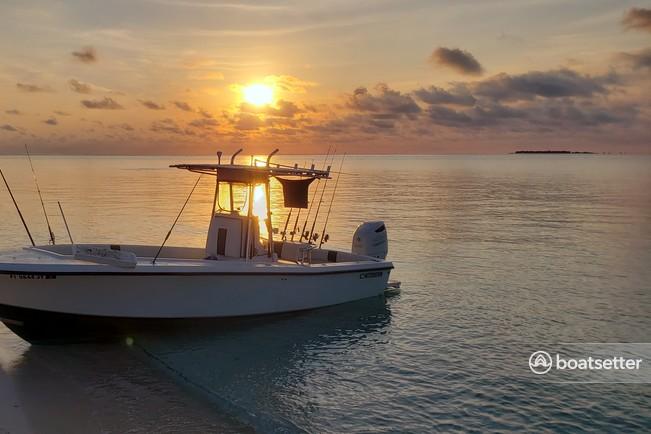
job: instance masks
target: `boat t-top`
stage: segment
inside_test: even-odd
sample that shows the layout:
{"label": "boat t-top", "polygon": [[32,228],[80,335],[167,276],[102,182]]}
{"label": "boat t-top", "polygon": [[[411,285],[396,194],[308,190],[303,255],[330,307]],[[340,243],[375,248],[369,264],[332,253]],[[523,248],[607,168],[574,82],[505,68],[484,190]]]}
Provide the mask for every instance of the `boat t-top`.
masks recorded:
{"label": "boat t-top", "polygon": [[[324,248],[329,236],[315,233],[314,225],[304,224],[291,214],[307,216],[315,200],[316,190],[309,201],[310,185],[324,184],[336,174],[329,166],[322,169],[277,164],[270,162],[277,149],[263,161],[254,160],[248,165],[235,164],[235,153],[229,163],[221,164],[221,152],[217,164],[179,164],[170,166],[215,178],[214,200],[204,247],[153,245],[76,244],[55,244],[53,234],[49,245],[35,245],[25,223],[32,246],[0,253],[0,321],[25,340],[35,342],[98,330],[129,332],[140,326],[290,312],[318,308],[381,295],[386,289],[393,264],[386,260],[388,245],[385,224],[380,221],[365,222],[355,230],[351,252]],[[289,211],[283,228],[276,228],[272,225],[270,180],[277,179],[282,186],[283,204]],[[266,217],[254,214],[254,198],[261,190],[266,204]]]}

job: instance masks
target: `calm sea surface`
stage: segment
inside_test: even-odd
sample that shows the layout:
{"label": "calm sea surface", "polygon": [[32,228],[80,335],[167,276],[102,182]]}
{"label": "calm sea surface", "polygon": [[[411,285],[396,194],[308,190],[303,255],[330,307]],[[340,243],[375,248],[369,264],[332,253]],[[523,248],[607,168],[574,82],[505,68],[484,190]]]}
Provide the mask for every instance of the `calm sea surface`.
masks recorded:
{"label": "calm sea surface", "polygon": [[[36,431],[45,432],[52,427],[38,422],[43,405],[42,391],[28,380],[29,373],[39,373],[51,383],[64,376],[91,402],[72,411],[59,402],[59,417],[96,417],[87,430],[146,432],[154,430],[177,431],[241,430],[245,425],[263,432],[405,432],[489,430],[651,431],[651,384],[553,384],[529,372],[528,356],[542,344],[561,342],[651,342],[651,158],[626,156],[509,156],[347,157],[328,228],[331,246],[349,249],[353,230],[363,220],[382,219],[387,223],[394,278],[403,282],[401,294],[299,314],[243,321],[225,329],[164,336],[134,336],[134,346],[120,344],[38,348],[23,343],[4,328],[0,329],[0,360],[26,404],[25,415]],[[160,244],[197,176],[166,167],[173,163],[210,161],[205,158],[33,157],[54,230],[62,243],[67,237],[55,201],[62,201],[75,241]],[[22,157],[0,157],[0,163],[39,243],[47,243],[47,232],[27,161]],[[205,176],[167,244],[202,246],[212,199],[212,179]],[[28,241],[6,191],[0,192],[0,249],[26,245]],[[279,226],[285,221],[275,186],[274,217]],[[321,165],[322,157],[300,157],[291,160]],[[158,404],[152,413],[137,410],[151,399]],[[321,212],[316,230],[320,233],[326,214]],[[100,412],[92,402],[107,402]],[[328,191],[321,209],[327,210]]]}

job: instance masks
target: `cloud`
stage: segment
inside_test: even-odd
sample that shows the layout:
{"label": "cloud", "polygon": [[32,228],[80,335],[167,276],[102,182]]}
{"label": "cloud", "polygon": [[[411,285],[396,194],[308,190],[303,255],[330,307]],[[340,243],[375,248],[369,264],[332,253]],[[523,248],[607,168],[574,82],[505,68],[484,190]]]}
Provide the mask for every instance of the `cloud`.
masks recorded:
{"label": "cloud", "polygon": [[560,127],[564,128],[581,127],[592,127],[615,124],[627,124],[632,122],[638,115],[638,110],[634,105],[628,104],[615,104],[608,106],[596,106],[592,104],[578,104],[572,101],[556,101],[542,107],[538,107],[536,113],[536,121],[540,123],[545,123],[555,128]]}
{"label": "cloud", "polygon": [[173,119],[167,118],[162,120],[153,122],[151,125],[150,130],[155,132],[162,133],[168,133],[180,135],[191,136],[196,135],[192,130],[186,129],[181,128]]}
{"label": "cloud", "polygon": [[247,113],[241,113],[234,121],[234,127],[238,130],[247,131],[256,130],[263,126],[263,121],[257,116],[253,114]]}
{"label": "cloud", "polygon": [[23,113],[16,109],[12,109],[10,110],[6,110],[5,112],[6,114],[15,115],[23,115],[21,114]]}
{"label": "cloud", "polygon": [[68,81],[70,88],[75,92],[84,94],[88,94],[92,93],[93,87],[93,86],[87,83],[82,82],[75,79],[72,79]]}
{"label": "cloud", "polygon": [[46,86],[38,86],[38,85],[22,83],[18,82],[17,84],[16,82],[16,87],[20,90],[24,92],[32,93],[45,92],[52,92],[52,89]]}
{"label": "cloud", "polygon": [[217,126],[220,124],[214,119],[203,118],[201,119],[197,119],[193,121],[192,121],[188,124],[193,127],[205,129],[208,128],[212,128]]}
{"label": "cloud", "polygon": [[[345,108],[352,109],[353,113],[327,111],[302,128],[319,135],[333,135],[358,139],[383,131],[387,134],[419,140],[429,137],[435,131],[448,131],[447,134],[464,134],[468,131],[482,130],[483,134],[520,134],[591,131],[606,131],[604,127],[615,125],[625,126],[635,124],[647,111],[637,108],[640,103],[627,97],[628,93],[616,91],[627,85],[626,76],[619,76],[614,73],[592,76],[567,69],[543,71],[532,71],[522,74],[501,74],[478,81],[454,82],[445,87],[430,86],[403,93],[379,84],[373,92],[362,86],[346,97]],[[603,97],[612,94],[610,98]]]}
{"label": "cloud", "polygon": [[566,99],[557,100],[532,101],[524,105],[512,106],[497,104],[480,105],[464,110],[456,110],[443,106],[430,106],[427,111],[429,121],[434,124],[454,128],[491,128],[501,126],[512,129],[531,130],[536,128],[547,127],[555,129],[573,129],[585,127],[596,127],[613,124],[628,123],[632,122],[638,114],[637,109],[633,105],[610,106],[596,106],[591,103],[581,104]]}
{"label": "cloud", "polygon": [[178,109],[189,112],[193,112],[194,111],[193,109],[188,103],[179,101],[172,101],[172,102]]}
{"label": "cloud", "polygon": [[56,118],[51,117],[44,121],[42,122],[49,125],[54,126],[58,125],[58,122]]}
{"label": "cloud", "polygon": [[68,83],[71,90],[78,93],[85,94],[90,94],[96,92],[102,92],[115,94],[120,95],[125,95],[121,92],[115,91],[111,89],[80,81],[76,79],[71,79]]}
{"label": "cloud", "polygon": [[368,122],[370,126],[381,129],[391,129],[395,128],[395,122],[391,120],[375,119],[370,119]]}
{"label": "cloud", "polygon": [[483,68],[471,53],[457,48],[453,49],[443,47],[439,47],[431,54],[430,59],[432,63],[452,69],[464,75],[481,75],[483,72]]}
{"label": "cloud", "polygon": [[311,81],[303,80],[294,76],[288,75],[271,75],[266,77],[265,77],[264,81],[270,83],[274,85],[280,89],[292,93],[305,93],[308,88],[316,86],[316,83]]}
{"label": "cloud", "polygon": [[439,125],[459,127],[472,124],[473,120],[467,114],[446,107],[436,106],[432,106],[427,109],[428,115],[432,122]]}
{"label": "cloud", "polygon": [[406,116],[411,117],[421,112],[421,108],[416,103],[411,96],[399,92],[391,89],[385,84],[380,83],[375,88],[375,94],[369,92],[367,88],[363,87],[357,88],[347,99],[347,107],[362,112],[382,113],[394,117]]}
{"label": "cloud", "polygon": [[121,124],[114,124],[109,126],[109,128],[114,129],[121,129],[127,131],[133,131],[135,130],[134,127],[127,123],[123,123]]}
{"label": "cloud", "polygon": [[207,119],[213,118],[213,115],[205,109],[199,108],[197,111],[200,115]]}
{"label": "cloud", "polygon": [[651,9],[639,8],[631,8],[625,15],[622,20],[622,24],[625,28],[630,29],[643,30],[651,32]]}
{"label": "cloud", "polygon": [[605,85],[616,81],[616,77],[610,75],[597,77],[592,77],[588,75],[582,75],[570,69],[561,69],[549,71],[533,71],[518,75],[511,75],[504,73],[499,74],[472,85],[474,95],[486,97],[496,100],[527,100],[537,97],[551,98],[574,97],[590,97],[596,94],[607,94],[608,90]]}
{"label": "cloud", "polygon": [[149,109],[154,110],[164,110],[165,106],[161,104],[158,104],[152,101],[148,100],[138,100],[143,106]]}
{"label": "cloud", "polygon": [[450,91],[435,86],[431,86],[428,88],[422,88],[414,91],[414,95],[427,104],[446,104],[464,106],[473,106],[476,102],[476,98],[472,95],[467,87],[463,85],[458,84]]}
{"label": "cloud", "polygon": [[220,81],[225,79],[224,74],[220,72],[209,72],[205,73],[197,74],[192,74],[189,78],[193,80],[210,81]]}
{"label": "cloud", "polygon": [[621,53],[617,56],[628,64],[630,64],[633,69],[651,69],[651,48],[647,48],[637,52],[631,53]]}
{"label": "cloud", "polygon": [[5,124],[1,126],[0,125],[0,129],[7,131],[14,132],[18,132],[18,130],[16,128],[9,124]]}
{"label": "cloud", "polygon": [[281,136],[295,136],[299,135],[304,132],[302,129],[290,128],[267,128],[265,131],[266,133]]}
{"label": "cloud", "polygon": [[270,106],[268,108],[268,114],[275,116],[286,118],[293,118],[297,114],[303,112],[295,103],[289,101],[283,100],[277,100],[276,107]]}
{"label": "cloud", "polygon": [[515,106],[491,103],[480,103],[474,107],[455,110],[447,106],[435,105],[428,107],[426,111],[428,121],[436,125],[462,130],[477,129],[506,128],[507,130],[532,131],[542,128],[548,128],[554,131],[565,130],[575,130],[588,127],[597,127],[615,124],[626,124],[634,121],[638,114],[638,110],[632,105],[595,105],[591,102],[585,103],[578,103],[570,99],[558,100],[536,100]]}
{"label": "cloud", "polygon": [[85,122],[89,122],[99,126],[103,126],[104,125],[102,121],[98,120],[93,120],[82,117],[80,120]]}
{"label": "cloud", "polygon": [[263,114],[267,116],[285,118],[292,118],[297,114],[305,112],[305,111],[292,102],[281,99],[274,105],[257,106],[245,102],[240,105],[240,111],[247,113]]}
{"label": "cloud", "polygon": [[289,6],[281,5],[275,5],[253,4],[234,2],[207,2],[195,1],[173,0],[149,0],[150,2],[164,5],[177,6],[185,8],[202,8],[209,9],[213,8],[218,9],[236,9],[255,12],[256,11],[267,11],[286,10]]}
{"label": "cloud", "polygon": [[359,122],[357,117],[354,117],[354,121],[351,122],[351,116],[341,118],[331,119],[319,124],[306,126],[306,129],[320,133],[326,135],[331,135],[345,133],[350,130],[352,125],[357,125]]}
{"label": "cloud", "polygon": [[107,97],[101,100],[82,100],[81,104],[87,108],[92,109],[103,109],[112,110],[123,109],[123,107],[117,102],[111,98]]}
{"label": "cloud", "polygon": [[92,47],[85,47],[80,50],[74,51],[71,53],[74,58],[79,61],[86,64],[95,63],[97,60],[97,55],[95,49]]}

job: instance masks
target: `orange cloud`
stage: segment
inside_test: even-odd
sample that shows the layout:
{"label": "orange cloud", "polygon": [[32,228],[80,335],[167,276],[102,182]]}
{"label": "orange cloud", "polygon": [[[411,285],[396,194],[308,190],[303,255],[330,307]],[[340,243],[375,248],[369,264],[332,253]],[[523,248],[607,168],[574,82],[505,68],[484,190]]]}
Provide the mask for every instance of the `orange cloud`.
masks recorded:
{"label": "orange cloud", "polygon": [[80,50],[74,51],[71,53],[74,58],[79,61],[86,64],[95,63],[97,60],[97,55],[95,49],[92,47],[85,47]]}

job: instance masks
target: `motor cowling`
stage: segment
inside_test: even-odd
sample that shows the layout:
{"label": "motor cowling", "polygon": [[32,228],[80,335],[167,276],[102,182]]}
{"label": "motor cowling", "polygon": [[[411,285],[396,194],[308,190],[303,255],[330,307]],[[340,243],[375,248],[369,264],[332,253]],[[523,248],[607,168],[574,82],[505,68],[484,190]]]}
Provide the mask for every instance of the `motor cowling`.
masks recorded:
{"label": "motor cowling", "polygon": [[388,251],[388,240],[386,227],[383,221],[371,221],[360,224],[357,228],[353,236],[352,247],[352,253],[382,259],[386,258]]}

